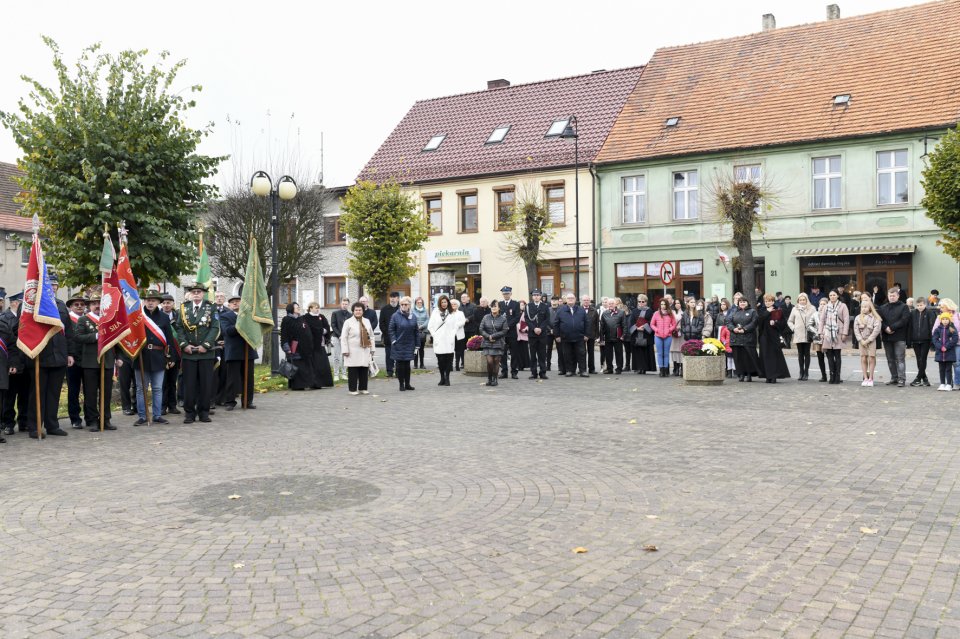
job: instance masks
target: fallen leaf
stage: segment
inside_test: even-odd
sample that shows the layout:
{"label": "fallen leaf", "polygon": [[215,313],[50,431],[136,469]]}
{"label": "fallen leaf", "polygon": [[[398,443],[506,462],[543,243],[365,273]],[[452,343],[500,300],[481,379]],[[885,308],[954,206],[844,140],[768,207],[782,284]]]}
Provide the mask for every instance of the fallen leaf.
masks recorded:
{"label": "fallen leaf", "polygon": [[588,552],[588,549],[584,547],[576,547],[572,549],[572,553],[573,552],[577,554],[583,554]]}
{"label": "fallen leaf", "polygon": [[638,388],[633,388],[631,392],[638,392]]}
{"label": "fallen leaf", "polygon": [[658,515],[646,515],[647,519],[657,519],[659,518]]}
{"label": "fallen leaf", "polygon": [[375,398],[379,397],[379,395],[375,394],[373,394],[372,397]]}
{"label": "fallen leaf", "polygon": [[871,436],[873,436],[877,434],[877,432],[875,431],[869,431],[871,432],[867,432],[866,435]]}
{"label": "fallen leaf", "polygon": [[649,545],[644,545],[642,549],[646,552],[657,552],[658,550],[657,546],[656,545],[648,544]]}
{"label": "fallen leaf", "polygon": [[245,564],[243,563],[238,563],[240,562],[233,564],[233,568],[235,569],[239,569],[243,568]]}
{"label": "fallen leaf", "polygon": [[637,419],[633,419],[629,420],[628,424],[635,424],[637,423]]}
{"label": "fallen leaf", "polygon": [[866,535],[876,535],[878,531],[878,529],[874,529],[866,527],[860,527],[860,532]]}
{"label": "fallen leaf", "polygon": [[814,423],[810,421],[809,421],[805,423],[808,425],[812,425]]}
{"label": "fallen leaf", "polygon": [[279,495],[286,496],[292,495],[293,493],[289,491],[281,491],[279,494]]}
{"label": "fallen leaf", "polygon": [[228,498],[230,500],[237,500],[241,498],[240,495],[232,494],[234,495],[229,495]]}

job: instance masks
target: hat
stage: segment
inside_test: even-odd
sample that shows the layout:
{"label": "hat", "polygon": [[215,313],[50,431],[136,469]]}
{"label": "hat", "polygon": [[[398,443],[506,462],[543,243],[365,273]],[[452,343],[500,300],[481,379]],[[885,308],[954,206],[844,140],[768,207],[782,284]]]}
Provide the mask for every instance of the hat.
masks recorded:
{"label": "hat", "polygon": [[389,294],[390,299],[391,298],[398,298],[400,297],[400,293],[396,291],[394,291]]}
{"label": "hat", "polygon": [[5,299],[6,295],[6,291],[4,287],[0,287],[0,300]]}
{"label": "hat", "polygon": [[536,289],[536,288],[532,290],[531,295],[542,295],[542,291],[540,289]]}
{"label": "hat", "polygon": [[66,305],[69,306],[74,302],[79,301],[86,303],[89,302],[87,298],[81,294],[77,294],[66,299]]}
{"label": "hat", "polygon": [[149,299],[153,299],[162,300],[164,295],[155,289],[148,289],[141,297],[145,300]]}
{"label": "hat", "polygon": [[23,293],[22,291],[20,292],[12,295],[8,298],[10,302],[17,301],[22,301],[23,297]]}
{"label": "hat", "polygon": [[512,287],[508,286],[503,286],[500,290],[500,292],[505,293],[512,293]]}
{"label": "hat", "polygon": [[162,301],[170,301],[175,302],[175,298],[169,293],[163,293],[161,297]]}
{"label": "hat", "polygon": [[55,272],[51,271],[48,272],[47,280],[52,284],[59,284],[58,276],[57,276]]}
{"label": "hat", "polygon": [[240,295],[235,294],[227,297],[227,302],[231,302],[234,300],[240,300],[242,299]]}
{"label": "hat", "polygon": [[95,303],[93,302],[99,303],[101,300],[101,296],[100,292],[92,292],[88,298],[85,299],[86,303]]}
{"label": "hat", "polygon": [[932,289],[931,292],[932,296],[933,295],[939,296],[940,292],[936,289]]}
{"label": "hat", "polygon": [[187,285],[183,288],[187,291],[198,290],[204,291],[204,292],[208,291],[208,287],[202,283],[196,282]]}
{"label": "hat", "polygon": [[948,321],[952,320],[953,315],[951,313],[947,312],[943,312],[938,316],[938,320],[942,320],[947,319]]}

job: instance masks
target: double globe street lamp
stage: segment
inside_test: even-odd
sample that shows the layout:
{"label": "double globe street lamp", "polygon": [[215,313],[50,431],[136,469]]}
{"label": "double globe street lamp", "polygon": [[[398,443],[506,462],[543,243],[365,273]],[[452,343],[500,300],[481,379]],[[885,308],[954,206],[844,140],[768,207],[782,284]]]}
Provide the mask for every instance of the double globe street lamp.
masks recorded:
{"label": "double globe street lamp", "polygon": [[250,187],[253,194],[263,197],[269,196],[271,201],[271,219],[272,241],[271,266],[272,266],[271,283],[273,329],[271,333],[271,372],[277,375],[279,368],[279,353],[280,349],[279,340],[280,333],[278,317],[279,291],[278,244],[279,210],[280,199],[286,201],[294,199],[299,191],[294,179],[287,175],[280,177],[275,184],[267,173],[263,171],[257,171],[250,180]]}
{"label": "double globe street lamp", "polygon": [[569,140],[573,140],[574,144],[575,195],[575,240],[574,291],[579,304],[580,298],[580,251],[579,228],[579,186],[578,182],[579,170],[578,143],[579,136],[577,119],[575,115],[571,115],[563,131],[560,135],[560,139]]}

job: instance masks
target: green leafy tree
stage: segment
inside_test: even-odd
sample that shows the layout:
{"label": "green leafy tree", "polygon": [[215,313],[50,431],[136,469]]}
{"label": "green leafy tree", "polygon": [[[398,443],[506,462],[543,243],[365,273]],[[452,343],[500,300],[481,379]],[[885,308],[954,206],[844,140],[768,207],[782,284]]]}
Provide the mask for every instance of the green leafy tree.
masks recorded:
{"label": "green leafy tree", "polygon": [[955,259],[960,260],[960,125],[955,129],[948,131],[928,159],[930,164],[923,170],[921,183],[926,193],[921,204],[926,208],[927,214],[942,230],[943,238],[938,242],[943,248],[944,252]]}
{"label": "green leafy tree", "polygon": [[504,242],[507,253],[516,261],[523,264],[529,292],[538,287],[538,265],[543,257],[543,247],[551,241],[554,235],[549,216],[549,210],[544,204],[537,189],[533,187],[524,187],[518,197],[509,220],[510,230],[505,233]]}
{"label": "green leafy tree", "polygon": [[380,185],[367,181],[361,181],[347,191],[341,206],[340,227],[348,235],[349,263],[350,272],[368,291],[372,298],[376,298],[386,293],[389,286],[416,273],[418,268],[412,263],[410,254],[422,248],[430,231],[430,225],[418,203],[402,192],[400,185],[394,179]]}
{"label": "green leafy tree", "polygon": [[[196,102],[169,91],[185,61],[180,61],[167,68],[145,65],[146,50],[127,50],[115,55],[101,53],[99,44],[85,48],[75,66],[68,68],[56,43],[48,37],[43,40],[51,50],[59,87],[50,88],[27,76],[21,77],[29,86],[28,97],[20,99],[17,112],[0,112],[0,120],[11,132],[24,154],[18,164],[27,175],[19,182],[26,193],[22,215],[37,214],[42,222],[47,258],[67,286],[78,286],[99,280],[98,259],[104,225],[114,228],[123,220],[127,223],[130,255],[136,274],[144,283],[173,280],[195,268],[197,256],[195,222],[215,188],[205,183],[223,158],[198,155],[197,146],[210,131],[188,128],[183,118]],[[165,51],[159,55],[161,65],[170,55]],[[193,85],[188,92],[199,92],[202,87]]]}

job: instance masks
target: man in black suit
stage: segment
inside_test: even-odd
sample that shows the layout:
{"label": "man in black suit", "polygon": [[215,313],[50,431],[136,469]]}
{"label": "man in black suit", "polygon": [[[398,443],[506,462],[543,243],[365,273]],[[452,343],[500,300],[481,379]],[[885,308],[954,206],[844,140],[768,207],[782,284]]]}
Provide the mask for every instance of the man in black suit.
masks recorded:
{"label": "man in black suit", "polygon": [[243,337],[236,329],[237,315],[241,300],[240,295],[228,298],[226,310],[220,315],[221,329],[224,339],[224,359],[227,370],[227,389],[224,396],[226,411],[233,411],[237,404],[237,395],[241,395],[241,404],[243,408],[252,409],[257,408],[252,403],[254,388],[254,367],[257,356],[257,350],[249,346]]}
{"label": "man in black suit", "polygon": [[501,361],[501,370],[500,379],[506,379],[508,367],[508,351],[509,353],[511,375],[512,379],[518,379],[517,340],[516,328],[520,320],[520,312],[519,303],[512,299],[512,286],[503,286],[500,290],[504,298],[498,302],[501,314],[508,319],[508,332],[506,336],[506,348]]}
{"label": "man in black suit", "polygon": [[550,340],[550,327],[549,323],[550,313],[549,304],[542,301],[542,292],[538,289],[534,289],[531,293],[532,301],[526,306],[526,321],[528,329],[531,379],[547,379],[546,371],[547,367],[547,344]]}
{"label": "man in black suit", "polygon": [[394,291],[389,294],[389,303],[380,309],[379,324],[381,327],[381,332],[385,355],[386,369],[386,377],[391,378],[394,374],[394,361],[391,355],[392,338],[389,332],[390,321],[393,315],[399,308],[400,292]]}
{"label": "man in black suit", "polygon": [[[160,415],[173,414],[178,414],[182,412],[177,408],[178,400],[178,379],[180,375],[180,369],[181,355],[178,342],[175,338],[170,344],[169,354],[173,365],[165,371],[163,385],[163,407]],[[160,311],[167,319],[171,326],[176,317],[175,304],[175,298],[169,293],[163,293]]]}

